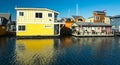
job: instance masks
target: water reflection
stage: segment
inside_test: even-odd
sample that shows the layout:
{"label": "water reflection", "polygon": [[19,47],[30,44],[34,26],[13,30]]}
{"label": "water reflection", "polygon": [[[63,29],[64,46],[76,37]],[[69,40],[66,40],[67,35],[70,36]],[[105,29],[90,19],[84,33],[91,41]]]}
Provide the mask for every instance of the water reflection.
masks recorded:
{"label": "water reflection", "polygon": [[0,38],[0,65],[13,65],[14,63],[12,62],[15,62],[15,55],[16,57],[15,50],[15,43],[16,39],[14,38],[10,38],[2,37],[4,38]]}
{"label": "water reflection", "polygon": [[17,47],[16,45],[17,57],[17,61],[20,61],[16,64],[23,65],[48,65],[50,61],[51,57],[52,59],[54,48],[54,39],[32,39],[34,40],[30,39],[28,40],[24,39],[26,40],[18,40],[16,41]]}
{"label": "water reflection", "polygon": [[43,39],[17,39],[17,40],[14,38],[0,38],[0,65],[119,65],[120,57],[120,38],[118,37],[64,37],[62,38]]}

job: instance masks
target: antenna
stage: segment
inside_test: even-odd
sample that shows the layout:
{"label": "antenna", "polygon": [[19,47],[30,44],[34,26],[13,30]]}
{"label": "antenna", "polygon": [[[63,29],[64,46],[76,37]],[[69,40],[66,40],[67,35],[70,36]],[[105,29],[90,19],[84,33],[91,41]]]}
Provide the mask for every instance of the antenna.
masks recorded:
{"label": "antenna", "polygon": [[67,17],[69,18],[70,14],[70,9],[68,9],[68,13]]}
{"label": "antenna", "polygon": [[76,17],[78,14],[78,4],[76,4]]}

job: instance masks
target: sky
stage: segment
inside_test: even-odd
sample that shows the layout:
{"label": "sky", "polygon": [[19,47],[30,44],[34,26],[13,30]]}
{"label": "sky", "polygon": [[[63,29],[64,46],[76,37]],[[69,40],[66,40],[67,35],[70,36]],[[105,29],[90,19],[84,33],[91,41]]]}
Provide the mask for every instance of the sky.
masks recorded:
{"label": "sky", "polygon": [[88,17],[94,16],[93,15],[93,11],[101,11],[106,10],[107,14],[105,15],[110,16],[120,15],[120,1],[118,0],[0,0],[0,13],[11,13],[12,17],[12,20],[16,20],[16,12],[15,7],[25,7],[32,8],[30,7],[35,8],[48,8],[59,12],[60,14],[59,13],[59,18],[68,17],[66,18],[71,17],[73,16],[71,15],[76,15],[76,8],[78,7],[78,13],[77,15],[83,16],[87,21]]}

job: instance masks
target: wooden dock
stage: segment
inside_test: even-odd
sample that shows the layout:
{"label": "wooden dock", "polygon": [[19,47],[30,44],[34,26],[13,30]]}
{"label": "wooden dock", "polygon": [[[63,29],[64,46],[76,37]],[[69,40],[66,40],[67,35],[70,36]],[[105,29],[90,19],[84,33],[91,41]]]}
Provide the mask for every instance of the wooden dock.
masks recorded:
{"label": "wooden dock", "polygon": [[16,35],[17,39],[44,39],[55,38],[59,38],[61,36],[59,35],[53,35],[49,36],[51,35],[47,36],[48,35],[44,36],[17,36]]}

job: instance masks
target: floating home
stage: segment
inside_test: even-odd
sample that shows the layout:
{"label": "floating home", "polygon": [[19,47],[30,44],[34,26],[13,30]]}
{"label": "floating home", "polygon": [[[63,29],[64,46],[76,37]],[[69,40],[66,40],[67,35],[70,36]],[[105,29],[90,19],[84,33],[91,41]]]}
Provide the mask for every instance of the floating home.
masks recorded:
{"label": "floating home", "polygon": [[45,8],[15,8],[17,11],[17,16],[16,35],[19,36],[59,36],[60,34],[60,25],[64,23],[58,22],[57,23],[57,18],[59,14],[59,12],[49,9]]}
{"label": "floating home", "polygon": [[109,19],[111,19],[110,23],[112,26],[112,30],[114,31],[115,35],[120,36],[120,15],[115,15],[117,16],[111,16],[111,18]]}
{"label": "floating home", "polygon": [[93,16],[88,18],[88,22],[97,23],[103,23],[110,24],[110,16],[106,16],[106,12],[102,11],[94,11],[93,14]]}
{"label": "floating home", "polygon": [[117,16],[113,16],[112,15],[110,24],[112,25],[112,29],[116,32],[120,32],[120,15],[115,15]]}
{"label": "floating home", "polygon": [[11,17],[12,16],[8,13],[0,13],[0,36],[6,35],[7,33],[10,29]]}
{"label": "floating home", "polygon": [[77,36],[114,36],[114,33],[111,28],[113,27],[109,24],[101,23],[97,23],[83,22],[77,22],[73,24],[72,27],[72,35]]}
{"label": "floating home", "polygon": [[76,22],[85,22],[85,18],[82,16],[73,16],[70,18],[63,18],[61,19],[65,22],[65,26],[61,29],[61,35],[72,35],[72,32],[71,25]]}

